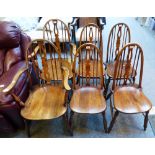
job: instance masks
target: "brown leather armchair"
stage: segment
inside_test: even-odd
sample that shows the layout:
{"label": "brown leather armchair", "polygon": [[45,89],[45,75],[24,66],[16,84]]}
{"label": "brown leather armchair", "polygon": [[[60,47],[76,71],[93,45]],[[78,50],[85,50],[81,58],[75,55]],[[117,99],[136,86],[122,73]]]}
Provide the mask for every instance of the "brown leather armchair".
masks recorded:
{"label": "brown leather armchair", "polygon": [[[3,21],[4,22],[0,22],[0,89],[9,85],[12,81],[16,75],[19,70],[24,68],[26,66],[25,59],[25,55],[26,49],[30,41],[30,37],[29,37],[24,33],[21,30],[16,23]],[[24,126],[24,122],[20,114],[21,105],[15,101],[14,97],[10,94],[2,93],[2,91],[0,91],[0,131],[13,131],[17,129],[25,127]],[[18,96],[19,96],[22,101],[25,101],[29,94],[28,93],[29,87],[28,76],[26,72],[24,72],[20,77],[17,82],[15,86],[13,87],[12,92]]]}

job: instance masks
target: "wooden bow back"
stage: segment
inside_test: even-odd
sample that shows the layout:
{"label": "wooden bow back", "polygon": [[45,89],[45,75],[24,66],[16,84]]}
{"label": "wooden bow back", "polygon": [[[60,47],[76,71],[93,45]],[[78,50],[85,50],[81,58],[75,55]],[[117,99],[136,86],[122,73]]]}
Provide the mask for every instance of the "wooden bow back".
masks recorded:
{"label": "wooden bow back", "polygon": [[[141,47],[138,44],[134,43],[129,43],[123,48],[122,48],[117,57],[115,62],[114,77],[112,89],[113,89],[114,91],[115,87],[123,85],[132,84],[134,85],[136,81],[136,84],[137,82],[139,88],[143,87],[142,86],[142,82],[143,68],[144,59],[143,55],[143,51]],[[139,79],[138,77],[139,75]]]}
{"label": "wooden bow back", "polygon": [[84,43],[91,43],[95,44],[102,52],[103,45],[102,38],[102,32],[99,27],[95,24],[94,23],[90,23],[86,25],[85,25],[82,30],[80,36],[80,41],[79,46],[80,46]]}
{"label": "wooden bow back", "polygon": [[128,26],[124,23],[119,23],[115,25],[114,25],[111,30],[109,35],[107,49],[107,54],[106,63],[108,63],[115,60],[118,53],[121,49],[122,48],[128,43],[130,43],[130,38],[131,40],[130,34],[130,30]]}
{"label": "wooden bow back", "polygon": [[58,84],[60,79],[60,75],[62,78],[61,67],[61,63],[60,52],[59,50],[54,44],[47,40],[41,39],[35,39],[37,40],[33,40],[30,44],[27,51],[27,64],[30,65],[32,64],[33,68],[34,71],[37,78],[44,83],[51,83],[53,80],[54,84]]}
{"label": "wooden bow back", "polygon": [[[73,75],[73,85],[75,89],[77,84],[79,86],[77,87],[86,86],[93,86],[102,88],[104,85],[103,68],[103,64],[102,55],[100,49],[97,48],[94,44],[90,43],[86,43],[82,45],[81,45],[77,50],[76,54],[74,58],[73,69],[74,74]],[[78,80],[76,80],[76,75],[78,76]]]}
{"label": "wooden bow back", "polygon": [[72,57],[70,51],[70,44],[69,46],[70,42],[70,33],[67,25],[62,21],[58,19],[51,19],[47,21],[44,26],[43,31],[43,38],[50,41],[54,43],[61,53],[61,57],[64,59],[72,59]]}

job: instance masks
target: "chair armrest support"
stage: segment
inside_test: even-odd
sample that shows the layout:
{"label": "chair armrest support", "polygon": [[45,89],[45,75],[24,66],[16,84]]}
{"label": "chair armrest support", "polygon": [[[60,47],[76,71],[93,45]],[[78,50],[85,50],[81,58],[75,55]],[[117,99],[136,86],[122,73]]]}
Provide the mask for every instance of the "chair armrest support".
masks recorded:
{"label": "chair armrest support", "polygon": [[63,66],[62,65],[63,75],[63,83],[66,90],[70,90],[71,89],[68,83],[69,71],[67,67]]}
{"label": "chair armrest support", "polygon": [[22,73],[23,73],[27,70],[29,69],[26,67],[22,69],[17,72],[14,77],[11,83],[6,87],[4,86],[6,85],[0,85],[0,92],[4,93],[8,93],[9,92],[13,89],[17,82]]}
{"label": "chair armrest support", "polygon": [[71,48],[72,50],[72,52],[75,56],[76,52],[76,45],[74,43],[70,43]]}

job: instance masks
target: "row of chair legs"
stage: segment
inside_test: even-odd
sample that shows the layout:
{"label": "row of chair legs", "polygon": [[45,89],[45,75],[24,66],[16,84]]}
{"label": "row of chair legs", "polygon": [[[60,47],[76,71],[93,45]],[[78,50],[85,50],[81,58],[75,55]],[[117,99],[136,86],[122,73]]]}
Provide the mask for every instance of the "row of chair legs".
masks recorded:
{"label": "row of chair legs", "polygon": [[[102,112],[103,120],[103,125],[105,133],[110,133],[112,129],[118,115],[119,115],[119,111],[116,110],[114,114],[110,123],[109,127],[108,129],[107,124],[105,112]],[[72,110],[70,113],[70,117],[68,120],[68,115],[67,111],[63,116],[63,120],[64,118],[66,128],[68,132],[72,137],[73,135],[73,119],[74,113]],[[25,120],[25,124],[26,132],[28,137],[31,137],[30,129],[31,123],[31,121],[29,120]],[[146,130],[148,122],[148,117],[149,111],[147,111],[144,115],[144,131]]]}

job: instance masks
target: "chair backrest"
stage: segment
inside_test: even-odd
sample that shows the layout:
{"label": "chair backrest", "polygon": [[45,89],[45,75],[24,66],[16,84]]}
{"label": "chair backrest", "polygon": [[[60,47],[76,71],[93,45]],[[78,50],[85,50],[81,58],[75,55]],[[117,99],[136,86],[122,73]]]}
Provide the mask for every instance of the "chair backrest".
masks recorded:
{"label": "chair backrest", "polygon": [[130,34],[130,30],[127,24],[123,23],[117,23],[119,24],[115,24],[112,28],[109,35],[107,47],[107,52],[106,63],[108,63],[115,60],[115,59],[117,55],[120,50],[121,49],[128,43],[130,43],[130,38],[131,40]]}
{"label": "chair backrest", "polygon": [[61,63],[60,51],[59,50],[53,43],[47,40],[41,39],[36,39],[31,42],[27,50],[27,54],[26,59],[28,67],[32,66],[35,73],[35,76],[40,80],[41,84],[46,83],[50,83],[55,85],[60,84],[60,82],[62,79]]}
{"label": "chair backrest", "polygon": [[142,87],[142,83],[143,69],[144,60],[143,51],[141,47],[138,44],[134,43],[130,43],[128,44],[122,48],[117,57],[115,62],[114,77],[112,88],[114,91],[115,87],[120,86],[131,84],[139,87],[140,88]]}
{"label": "chair backrest", "polygon": [[97,25],[93,23],[88,23],[90,24],[85,25],[82,30],[80,36],[79,46],[80,46],[84,43],[92,43],[94,44],[102,51],[103,44],[102,39],[102,32],[98,26]]}
{"label": "chair backrest", "polygon": [[[78,87],[87,86],[93,86],[101,88],[105,87],[104,86],[103,68],[103,64],[102,55],[100,49],[97,48],[94,44],[90,43],[86,43],[82,45],[77,49],[77,50],[76,54],[74,58],[73,69],[73,86],[75,90],[76,86]],[[76,80],[76,74],[78,78]]]}
{"label": "chair backrest", "polygon": [[70,47],[70,38],[71,40],[69,30],[66,24],[62,21],[58,19],[51,19],[49,20],[48,20],[45,24],[43,28],[43,38],[52,42],[53,42],[61,53],[61,57],[64,59],[71,59],[72,62],[72,55]]}

